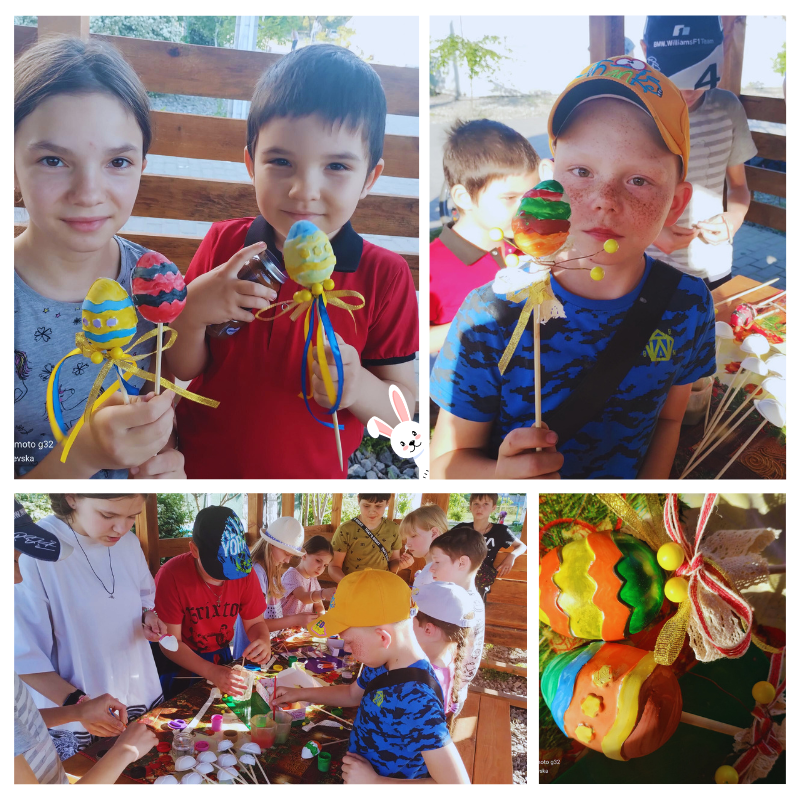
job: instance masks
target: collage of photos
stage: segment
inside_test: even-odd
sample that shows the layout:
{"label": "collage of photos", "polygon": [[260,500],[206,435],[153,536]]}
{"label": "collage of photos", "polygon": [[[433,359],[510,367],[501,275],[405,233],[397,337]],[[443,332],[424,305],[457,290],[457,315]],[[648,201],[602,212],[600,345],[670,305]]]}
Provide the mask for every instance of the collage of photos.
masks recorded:
{"label": "collage of photos", "polygon": [[14,784],[528,784],[528,615],[535,591],[527,582],[528,507],[539,510],[538,783],[786,783],[787,342],[786,15],[601,15],[579,5],[563,16],[500,7],[484,16],[418,4],[384,15],[355,3],[350,16],[14,16]]}

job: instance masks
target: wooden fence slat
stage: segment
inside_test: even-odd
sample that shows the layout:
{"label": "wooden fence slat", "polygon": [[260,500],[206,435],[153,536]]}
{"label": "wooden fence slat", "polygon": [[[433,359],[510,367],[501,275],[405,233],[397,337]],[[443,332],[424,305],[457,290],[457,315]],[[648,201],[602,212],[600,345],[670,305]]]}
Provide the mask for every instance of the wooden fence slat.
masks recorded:
{"label": "wooden fence slat", "polygon": [[487,624],[485,630],[485,641],[492,644],[506,647],[527,649],[527,632],[506,627],[499,625]]}
{"label": "wooden fence slat", "polygon": [[335,532],[334,526],[330,524],[325,524],[327,525],[308,526],[304,528],[305,534],[304,542],[313,536],[320,535],[330,540]]}
{"label": "wooden fence slat", "polygon": [[494,583],[488,596],[489,603],[500,604],[506,604],[527,607],[527,584],[519,581],[498,579]]}
{"label": "wooden fence slat", "polygon": [[782,172],[747,165],[745,170],[748,187],[751,191],[756,191],[780,197],[786,197],[786,174]]}
{"label": "wooden fence slat", "polygon": [[589,16],[589,41],[590,61],[593,63],[600,60],[614,56],[624,55],[625,50],[624,43],[624,16],[617,16],[606,15],[602,16]]}
{"label": "wooden fence slat", "polygon": [[180,537],[182,538],[159,539],[159,554],[160,558],[171,558],[189,551],[189,545],[191,541],[191,537]]}
{"label": "wooden fence slat", "polygon": [[[257,210],[253,187],[249,182],[152,175],[145,173],[141,178],[139,190],[133,212],[134,216],[201,221],[254,216]],[[378,234],[390,236],[419,237],[419,198],[372,193],[361,201],[351,219],[355,229],[363,234]]]}
{"label": "wooden fence slat", "polygon": [[516,707],[527,709],[527,696],[512,693],[508,693],[492,689],[482,688],[473,686],[469,686],[469,692],[482,695],[501,699]]}
{"label": "wooden fence slat", "polygon": [[478,725],[476,747],[476,758],[473,783],[478,784],[511,784],[513,776],[511,752],[511,733],[509,700],[483,694],[481,698],[481,712],[478,718]]}
{"label": "wooden fence slat", "polygon": [[483,658],[480,663],[480,667],[483,669],[491,669],[505,673],[518,675],[522,677],[527,677],[527,667],[519,666],[505,662],[501,662]]}
{"label": "wooden fence slat", "polygon": [[[211,116],[160,111],[152,111],[154,135],[149,153],[167,156],[235,162],[242,164],[246,142],[246,120]],[[385,135],[383,156],[385,163],[384,175],[408,178],[419,178],[419,137],[391,135]]]}
{"label": "wooden fence slat", "polygon": [[342,494],[334,494],[332,499],[331,514],[331,527],[335,530],[341,524],[343,496]]}
{"label": "wooden fence slat", "polygon": [[723,60],[721,80],[718,88],[726,89],[738,96],[741,92],[741,84],[746,28],[746,16],[721,16],[723,31]]}
{"label": "wooden fence slat", "polygon": [[251,547],[259,540],[261,530],[263,526],[264,495],[261,493],[247,493],[248,522],[248,529],[246,535],[246,540],[249,547]]}
{"label": "wooden fence slat", "polygon": [[66,35],[76,37],[85,40],[89,38],[90,34],[90,16],[39,16],[37,19],[38,26],[37,31],[40,31],[43,37],[51,35]]}
{"label": "wooden fence slat", "polygon": [[779,123],[786,123],[786,101],[782,98],[767,97],[752,95],[740,95],[739,99],[744,107],[748,119]]}
{"label": "wooden fence slat", "polygon": [[423,493],[421,501],[421,505],[436,504],[447,514],[449,507],[449,503],[450,493],[444,493],[438,494],[430,493]]}
{"label": "wooden fence slat", "polygon": [[751,130],[751,134],[758,151],[758,156],[768,159],[780,161],[786,161],[786,137],[780,135]]}
{"label": "wooden fence slat", "polygon": [[158,571],[160,564],[160,556],[158,522],[157,496],[154,492],[147,496],[142,512],[137,516],[136,525],[136,534],[140,542],[146,562],[152,575]]}
{"label": "wooden fence slat", "polygon": [[295,495],[292,493],[281,493],[281,516],[294,516],[295,502]]}
{"label": "wooden fence slat", "polygon": [[783,208],[764,203],[753,201],[750,205],[745,220],[757,224],[786,232],[786,210]]}
{"label": "wooden fence slat", "polygon": [[478,723],[481,705],[482,695],[468,692],[466,701],[460,715],[456,718],[454,729],[451,736],[461,757],[471,782],[473,782]]}
{"label": "wooden fence slat", "polygon": [[513,628],[523,630],[527,630],[527,605],[515,605],[503,603],[497,603],[492,601],[493,590],[489,594],[485,609],[486,613],[486,623],[509,628]]}

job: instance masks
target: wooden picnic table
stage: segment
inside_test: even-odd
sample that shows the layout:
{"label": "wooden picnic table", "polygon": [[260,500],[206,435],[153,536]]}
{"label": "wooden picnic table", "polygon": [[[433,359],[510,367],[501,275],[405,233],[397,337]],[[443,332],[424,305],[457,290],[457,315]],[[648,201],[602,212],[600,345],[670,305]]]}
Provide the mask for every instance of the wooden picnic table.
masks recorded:
{"label": "wooden picnic table", "polygon": [[[725,472],[721,479],[758,479],[781,480],[786,478],[786,448],[785,433],[768,423]],[[751,412],[746,421],[730,436],[716,447],[686,478],[714,478],[763,420],[758,413]],[[718,367],[723,373],[718,372],[713,387],[710,416],[722,400],[742,357],[737,348],[723,344],[720,349]],[[679,478],[703,435],[704,421],[698,424],[682,428],[678,447],[670,478]],[[770,285],[745,296],[720,305],[716,310],[716,320],[728,322],[737,305],[745,302],[756,305],[780,293],[780,289]],[[758,320],[756,324],[765,330],[771,338],[785,340],[786,326],[786,294],[777,301],[779,307],[772,315]],[[760,283],[741,274],[712,292],[715,304]],[[725,413],[726,417],[744,400],[752,387],[746,382]],[[785,342],[775,342],[770,353],[785,352]]]}
{"label": "wooden picnic table", "polygon": [[[314,740],[320,744],[349,737],[349,730],[341,727],[318,726],[306,731],[302,727],[328,720],[336,725],[331,717],[316,709],[309,709],[305,720],[293,723],[287,742],[264,750],[258,758],[271,783],[342,783],[341,761],[348,748],[348,740],[324,748],[333,755],[329,772],[321,772],[317,766],[317,758],[302,759],[302,750],[307,741]],[[173,734],[168,722],[177,719],[192,720],[209,698],[212,687],[201,679],[164,704],[147,712],[145,721],[154,721],[159,742],[171,743]],[[224,714],[223,730],[237,729],[240,733],[232,751],[238,751],[244,742],[249,741],[249,721],[235,716],[235,709],[228,706],[223,698],[218,698],[208,708],[194,729],[197,741],[209,741],[211,749],[216,750],[210,727],[212,714]],[[151,784],[160,776],[174,771],[174,764],[168,752],[163,754],[154,749],[127,767],[116,783],[123,784]],[[326,651],[324,640],[314,640],[305,632],[288,631],[272,640],[273,653],[278,655],[277,665],[288,668],[288,656],[312,646]],[[82,777],[113,744],[114,739],[100,739],[63,763],[68,775]],[[341,717],[350,722],[354,719],[357,708],[344,708]],[[341,684],[341,676],[332,678],[329,674],[322,678],[326,683]],[[254,769],[260,783],[264,782],[257,765]]]}

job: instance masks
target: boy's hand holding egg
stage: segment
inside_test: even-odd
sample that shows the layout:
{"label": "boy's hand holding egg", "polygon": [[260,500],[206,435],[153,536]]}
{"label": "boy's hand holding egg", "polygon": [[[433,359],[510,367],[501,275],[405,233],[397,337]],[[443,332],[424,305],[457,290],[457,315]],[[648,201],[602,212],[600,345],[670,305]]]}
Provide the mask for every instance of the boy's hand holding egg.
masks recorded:
{"label": "boy's hand holding egg", "polygon": [[[341,409],[347,408],[355,403],[359,395],[359,382],[362,372],[359,354],[355,348],[345,342],[337,332],[336,339],[339,345],[342,363],[344,383],[342,393],[342,397],[339,407]],[[332,408],[322,377],[317,350],[313,348],[312,388],[314,401],[324,408]],[[338,389],[339,378],[330,344],[325,345],[325,354],[334,389]]]}

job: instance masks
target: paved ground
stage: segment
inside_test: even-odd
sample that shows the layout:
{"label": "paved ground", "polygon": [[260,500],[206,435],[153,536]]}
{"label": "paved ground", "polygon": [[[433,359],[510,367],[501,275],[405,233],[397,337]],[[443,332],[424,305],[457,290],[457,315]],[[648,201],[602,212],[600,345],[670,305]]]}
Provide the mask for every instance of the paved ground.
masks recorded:
{"label": "paved ground", "polygon": [[781,278],[773,285],[781,290],[786,289],[786,238],[775,230],[746,223],[734,237],[734,254],[733,273],[745,275],[760,282],[764,282],[776,277]]}

